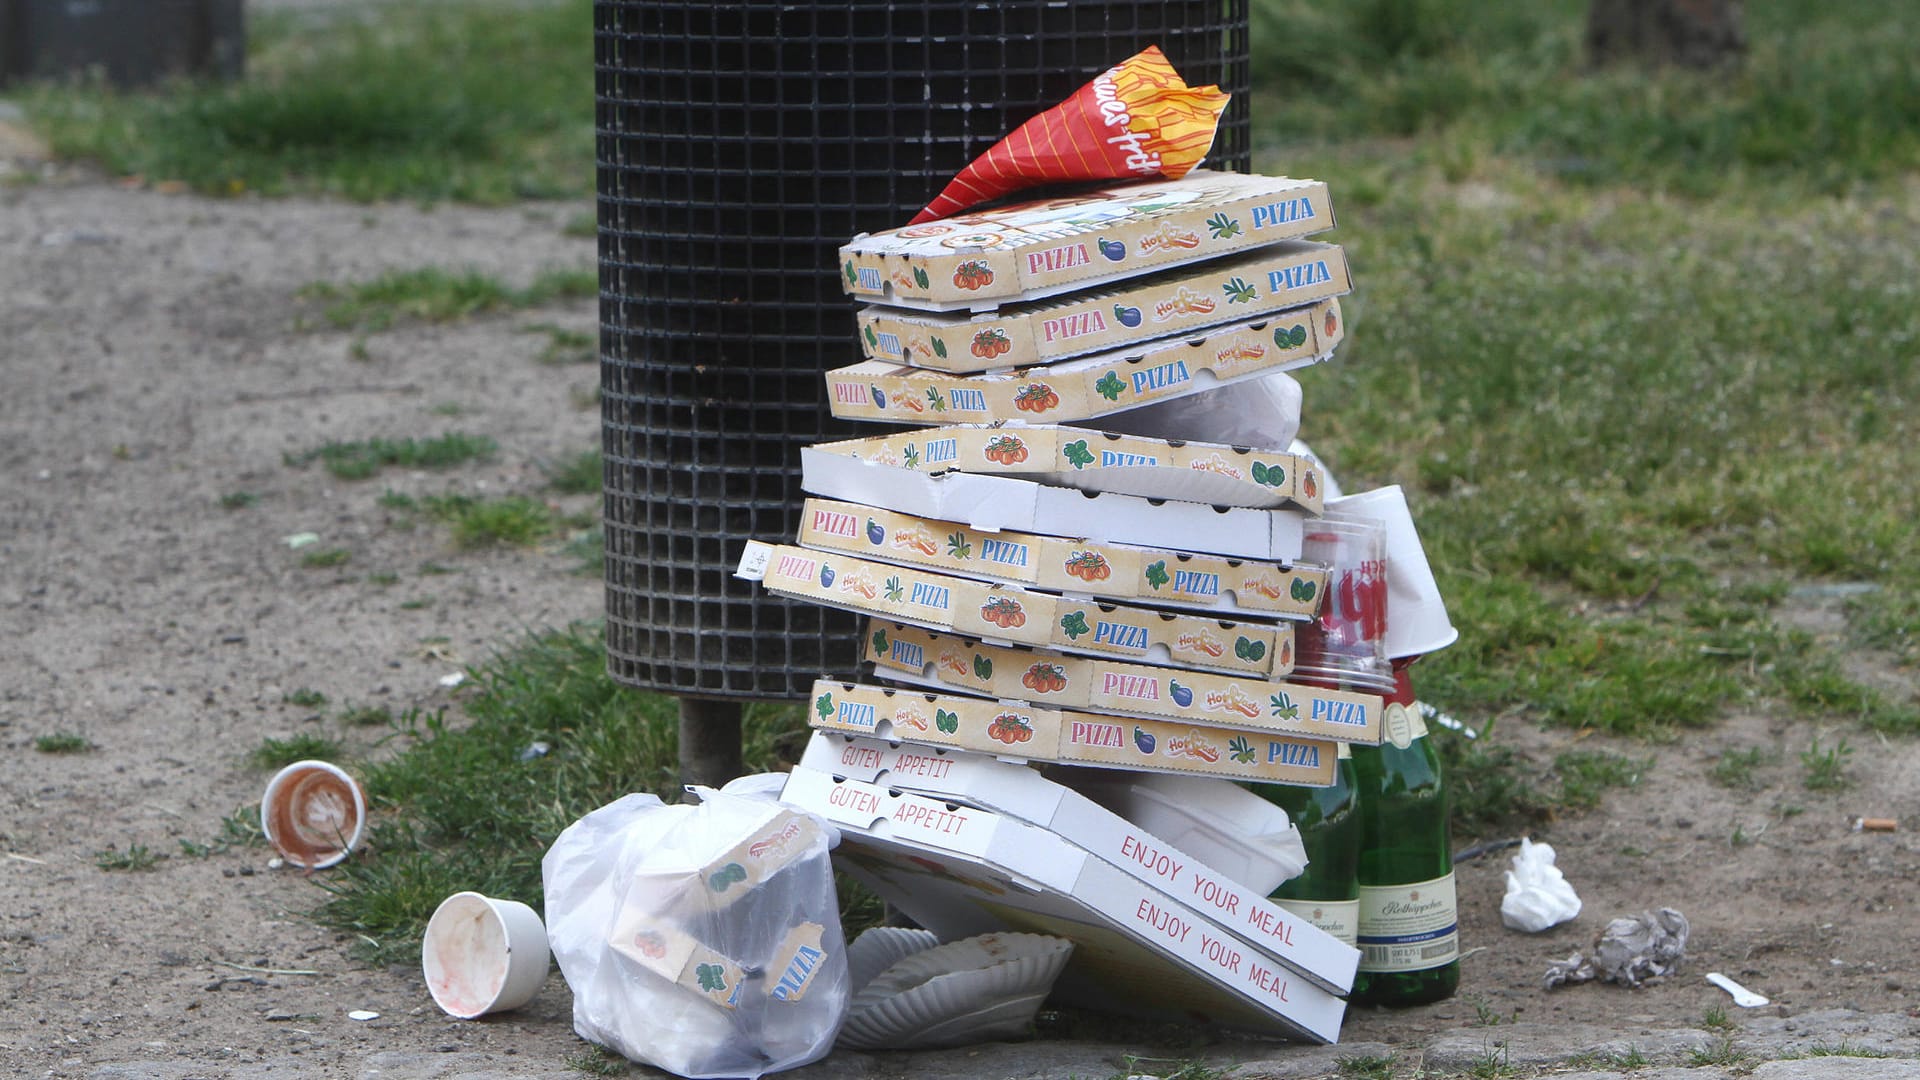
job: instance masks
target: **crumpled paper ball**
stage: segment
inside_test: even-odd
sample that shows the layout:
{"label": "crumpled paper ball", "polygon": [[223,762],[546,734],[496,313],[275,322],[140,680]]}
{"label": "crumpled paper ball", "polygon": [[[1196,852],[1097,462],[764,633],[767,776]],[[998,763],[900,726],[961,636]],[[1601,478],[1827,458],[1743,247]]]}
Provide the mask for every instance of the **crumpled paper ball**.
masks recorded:
{"label": "crumpled paper ball", "polygon": [[1547,990],[1566,983],[1583,982],[1597,978],[1637,989],[1644,981],[1672,973],[1684,957],[1690,926],[1684,915],[1674,909],[1663,908],[1656,911],[1612,920],[1597,938],[1590,958],[1576,953],[1568,959],[1550,964],[1543,981]]}
{"label": "crumpled paper ball", "polygon": [[1505,874],[1506,892],[1501,905],[1502,920],[1507,927],[1527,932],[1539,932],[1572,919],[1580,913],[1583,904],[1555,863],[1556,855],[1552,845],[1545,843],[1536,844],[1527,839],[1522,839],[1519,851],[1511,860],[1512,868]]}

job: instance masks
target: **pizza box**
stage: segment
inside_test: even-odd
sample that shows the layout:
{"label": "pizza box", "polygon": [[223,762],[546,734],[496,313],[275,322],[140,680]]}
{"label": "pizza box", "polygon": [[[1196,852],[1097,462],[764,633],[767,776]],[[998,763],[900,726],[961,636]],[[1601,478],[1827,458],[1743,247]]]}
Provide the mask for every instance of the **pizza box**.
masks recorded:
{"label": "pizza box", "polygon": [[801,547],[855,554],[887,562],[921,566],[961,576],[1026,585],[1069,594],[1106,597],[1208,611],[1223,617],[1314,619],[1326,589],[1328,570],[1309,564],[1288,565],[1007,531],[985,532],[958,522],[937,521],[842,501],[811,498],[804,501],[797,541]]}
{"label": "pizza box", "polygon": [[1295,318],[1281,314],[1352,290],[1346,261],[1341,247],[1308,241],[1287,241],[1246,253],[1035,302],[1015,304],[982,314],[919,312],[896,307],[868,306],[858,313],[860,342],[865,358],[952,372],[974,372],[1042,364],[1195,332],[1246,319],[1271,316]]}
{"label": "pizza box", "polygon": [[783,788],[782,801],[829,819],[842,829],[835,863],[945,941],[996,930],[1026,930],[1069,938],[1076,946],[1052,997],[1079,1006],[1190,1021],[1197,1019],[1318,1043],[1336,1042],[1346,1002],[1220,926],[1210,915],[1092,855],[1060,835],[994,812],[795,767]]}
{"label": "pizza box", "polygon": [[[801,767],[839,777],[960,802],[1003,814],[1061,835],[1078,847],[1203,913],[1255,947],[1263,949],[1306,978],[1339,995],[1350,991],[1360,952],[1337,939],[1159,837],[1032,768],[980,754],[814,732],[802,757]],[[1265,800],[1225,783],[1228,791],[1267,806]]]}
{"label": "pizza box", "polygon": [[933,475],[899,466],[866,461],[809,445],[801,449],[802,489],[811,494],[890,510],[925,518],[963,523],[988,533],[1009,530],[1062,537],[1082,537],[1137,546],[1190,550],[1236,558],[1292,563],[1301,559],[1307,515],[1295,510],[1259,510],[1086,492],[1016,477],[952,473]]}
{"label": "pizza box", "polygon": [[1325,482],[1314,459],[1285,452],[1186,440],[1174,441],[1057,425],[999,423],[943,426],[817,445],[822,451],[933,474],[1013,475],[1080,490],[1235,507],[1269,509],[1291,507],[1318,516]]}
{"label": "pizza box", "polygon": [[1326,185],[1318,181],[1195,170],[1181,179],[1123,183],[1061,197],[1034,200],[856,237],[839,251],[844,291],[858,299],[926,310],[988,309],[1008,301],[1033,299],[1331,229],[1335,224]]}
{"label": "pizza box", "polygon": [[1114,717],[1011,704],[967,696],[934,694],[822,679],[814,684],[808,723],[818,730],[986,752],[1005,758],[1160,773],[1206,776],[1302,786],[1326,786],[1334,782],[1338,744],[1249,728]]}
{"label": "pizza box", "polygon": [[826,379],[830,410],[838,418],[924,425],[1012,418],[1026,412],[1058,421],[1075,421],[1106,415],[1328,360],[1345,335],[1338,299],[1328,299],[1278,316],[1274,315],[1038,367],[958,374],[873,360],[827,372]]}
{"label": "pizza box", "polygon": [[1147,717],[1279,732],[1315,739],[1375,745],[1383,738],[1383,700],[1377,696],[1298,683],[1143,665],[1004,646],[933,633],[917,627],[874,620],[863,642],[864,655],[881,678],[944,691],[978,694],[1002,700],[1133,717]]}
{"label": "pizza box", "polygon": [[1282,654],[1292,661],[1291,624],[1225,622],[1201,615],[1078,600],[1007,584],[989,583],[835,553],[748,541],[738,565],[736,576],[757,581],[773,593],[977,637],[1053,646],[1062,650],[1219,670],[1270,674]]}

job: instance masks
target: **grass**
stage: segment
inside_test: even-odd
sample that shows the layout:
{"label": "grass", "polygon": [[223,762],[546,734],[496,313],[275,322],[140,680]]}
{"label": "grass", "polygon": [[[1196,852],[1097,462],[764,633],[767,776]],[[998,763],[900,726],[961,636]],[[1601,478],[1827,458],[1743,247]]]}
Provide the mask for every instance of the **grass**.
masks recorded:
{"label": "grass", "polygon": [[1556,756],[1554,766],[1561,779],[1560,804],[1577,809],[1590,809],[1599,805],[1603,793],[1608,789],[1637,787],[1643,774],[1652,767],[1655,759],[1651,757],[1635,760],[1620,755],[1595,751],[1570,751]]}
{"label": "grass", "polygon": [[[382,962],[417,954],[418,933],[438,902],[454,890],[473,889],[542,906],[539,860],[561,830],[587,812],[632,791],[674,792],[677,712],[673,699],[620,688],[606,675],[604,648],[596,631],[578,628],[532,637],[513,652],[474,668],[462,709],[471,721],[457,727],[441,714],[410,713],[396,721],[395,756],[366,766],[363,783],[375,808],[368,847],[378,856],[342,865],[324,883],[331,896],[318,914],[326,924],[359,936],[371,955]],[[752,707],[744,727],[748,768],[766,769],[798,755],[798,710]],[[533,742],[548,743],[548,754],[522,758]]]}
{"label": "grass", "polygon": [[1130,1055],[1123,1055],[1123,1071],[1116,1075],[1116,1080],[1127,1077],[1142,1076],[1156,1077],[1160,1080],[1223,1080],[1228,1075],[1227,1071],[1196,1060],[1183,1060],[1171,1062],[1168,1068],[1147,1064],[1164,1060]]}
{"label": "grass", "polygon": [[[1597,95],[1618,95],[1629,112],[1662,95],[1674,125],[1707,123],[1698,110],[1727,108],[1759,138],[1768,124],[1733,99],[1767,94],[1787,25],[1802,44],[1807,101],[1899,87],[1912,76],[1883,70],[1887,46],[1847,13],[1792,2],[1753,12],[1754,63],[1747,78],[1712,92],[1675,73],[1577,77],[1571,54],[1584,4],[1474,5],[1444,0],[1326,4],[1268,0],[1255,39],[1264,89],[1288,95],[1256,101],[1256,170],[1322,177],[1332,186],[1358,290],[1346,302],[1350,334],[1336,362],[1298,373],[1309,402],[1302,431],[1349,491],[1395,482],[1405,488],[1461,641],[1415,668],[1420,697],[1485,731],[1478,743],[1436,731],[1455,789],[1460,842],[1538,826],[1594,800],[1593,771],[1528,759],[1501,737],[1503,725],[1556,726],[1656,745],[1701,738],[1731,709],[1758,710],[1844,732],[1920,733],[1914,696],[1878,690],[1850,676],[1834,646],[1785,625],[1802,585],[1838,582],[1870,586],[1845,600],[1850,639],[1892,663],[1910,662],[1920,607],[1920,537],[1905,524],[1920,505],[1920,424],[1907,406],[1920,392],[1920,372],[1901,358],[1920,333],[1912,245],[1886,237],[1879,221],[1913,221],[1912,190],[1897,183],[1918,135],[1911,124],[1833,157],[1759,164],[1731,151],[1693,158],[1652,145],[1648,172],[1619,172],[1639,148],[1610,119],[1582,137],[1606,144],[1575,148],[1596,166],[1573,178],[1555,164],[1574,150],[1536,137],[1549,115],[1585,116]],[[1762,760],[1724,759],[1721,783],[1760,781]],[[1417,123],[1394,114],[1432,97]],[[1899,26],[1913,16],[1874,4]],[[1836,195],[1836,159],[1851,176]]]}
{"label": "grass", "polygon": [[590,1076],[618,1076],[626,1074],[635,1066],[624,1058],[597,1045],[591,1045],[569,1054],[563,1059],[563,1063],[569,1068]]}
{"label": "grass", "polygon": [[304,552],[300,559],[301,566],[309,569],[338,567],[348,562],[351,558],[351,551],[343,548],[325,548]]}
{"label": "grass", "polygon": [[236,491],[221,494],[217,500],[220,507],[227,510],[234,510],[243,509],[257,504],[258,496],[254,493],[243,491]]}
{"label": "grass", "polygon": [[34,737],[33,746],[37,752],[53,755],[67,755],[85,753],[95,749],[94,744],[84,736],[70,732],[58,732],[51,734]]}
{"label": "grass", "polygon": [[301,708],[319,708],[325,706],[329,700],[326,694],[320,691],[305,687],[300,687],[283,694],[283,702]]}
{"label": "grass", "polygon": [[123,850],[109,848],[96,853],[94,862],[98,868],[104,871],[146,871],[154,869],[160,860],[166,858],[165,854],[157,853],[139,843],[131,843]]}
{"label": "grass", "polygon": [[597,495],[602,491],[603,477],[601,453],[598,447],[580,452],[547,470],[547,480],[549,487],[562,494],[590,494]]}
{"label": "grass", "polygon": [[598,294],[597,270],[550,270],[540,273],[525,287],[514,287],[499,278],[476,270],[451,270],[427,267],[387,272],[368,280],[346,284],[316,283],[300,289],[300,297],[320,303],[323,320],[334,328],[370,331],[384,330],[405,322],[447,323],[482,314],[536,307],[563,300],[590,298]]}
{"label": "grass", "polygon": [[1774,756],[1762,748],[1753,747],[1742,750],[1723,749],[1708,774],[1710,779],[1721,786],[1740,791],[1758,791],[1764,786],[1755,771],[1761,767],[1772,763]]}
{"label": "grass", "polygon": [[1856,1046],[1844,1039],[1836,1044],[1816,1044],[1796,1054],[1786,1055],[1785,1059],[1805,1059],[1827,1057],[1877,1058],[1891,1058],[1897,1056],[1890,1052],[1864,1047]]}
{"label": "grass", "polygon": [[1751,53],[1734,77],[1587,68],[1580,46],[1586,0],[1551,0],[1521,5],[1475,4],[1459,0],[1362,0],[1341,4],[1302,0],[1257,0],[1254,6],[1255,115],[1268,118],[1262,134],[1280,143],[1397,140],[1410,160],[1461,181],[1514,160],[1557,181],[1597,188],[1612,185],[1665,188],[1697,197],[1786,178],[1822,193],[1845,193],[1863,180],[1887,179],[1920,164],[1920,131],[1903,119],[1920,107],[1920,74],[1907,61],[1918,26],[1914,9],[1896,0],[1874,0],[1838,7],[1802,0],[1756,5],[1746,19]]}
{"label": "grass", "polygon": [[1604,1067],[1617,1071],[1631,1071],[1648,1067],[1652,1062],[1638,1047],[1630,1045],[1627,1050],[1608,1053],[1600,1056],[1597,1062]]}
{"label": "grass", "polygon": [[1837,743],[1823,750],[1816,735],[1808,749],[1799,755],[1804,771],[1803,786],[1809,790],[1824,791],[1839,791],[1850,787],[1852,783],[1845,770],[1853,750],[1842,736]]}
{"label": "grass", "polygon": [[1728,1068],[1737,1068],[1750,1062],[1750,1057],[1735,1047],[1731,1035],[1723,1035],[1706,1045],[1689,1050],[1686,1063],[1692,1067],[1714,1066]]}
{"label": "grass", "polygon": [[394,723],[393,711],[388,706],[362,705],[344,708],[337,717],[341,724],[352,727],[366,727],[387,726]]}
{"label": "grass", "polygon": [[1462,998],[1475,1012],[1474,1026],[1497,1026],[1504,1022],[1511,1022],[1512,1016],[1503,1017],[1485,997],[1478,995],[1466,995]]}
{"label": "grass", "polygon": [[1392,1080],[1394,1059],[1390,1056],[1357,1055],[1341,1057],[1335,1061],[1339,1076],[1348,1080]]}
{"label": "grass", "polygon": [[1708,1007],[1703,1013],[1701,1024],[1703,1028],[1716,1031],[1732,1032],[1735,1028],[1724,1005],[1716,1004]]}
{"label": "grass", "polygon": [[431,497],[423,501],[423,506],[433,517],[448,524],[454,545],[464,550],[506,546],[528,547],[553,534],[562,524],[562,517],[544,501],[517,494],[484,499],[458,494]]}
{"label": "grass", "polygon": [[[1584,70],[1577,46],[1586,0],[1503,5],[1454,0],[1256,0],[1254,167],[1329,181],[1357,284],[1338,361],[1299,373],[1310,403],[1303,432],[1351,491],[1396,482],[1406,489],[1461,641],[1416,668],[1420,696],[1481,729],[1477,742],[1436,730],[1454,792],[1458,842],[1547,825],[1643,775],[1648,747],[1705,742],[1732,708],[1814,725],[1838,742],[1801,755],[1808,786],[1845,779],[1848,733],[1920,734],[1916,700],[1852,678],[1834,645],[1789,627],[1804,586],[1847,585],[1845,646],[1897,666],[1920,658],[1920,428],[1915,226],[1920,70],[1908,61],[1920,13],[1895,0],[1749,5],[1750,58],[1735,76]],[[592,152],[587,3],[573,0],[518,9],[401,10],[320,33],[258,20],[249,83],[151,98],[44,89],[27,92],[28,112],[62,152],[209,190],[333,192],[356,198],[505,200],[527,191],[584,193]],[[606,794],[664,782],[670,732],[656,698],[610,698],[593,641],[565,634],[483,670],[479,703],[585,695],[589,709],[475,717],[472,729],[403,721],[386,841],[338,875],[328,917],[392,948],[444,892],[497,881],[524,894],[537,845]],[[594,292],[592,275],[575,271],[522,286],[477,272],[427,267],[311,291],[329,323],[360,332],[409,320],[449,320]],[[470,543],[538,543],[570,527],[537,502],[446,499],[404,509],[472,521]],[[476,438],[429,465],[437,440],[339,444],[288,459],[360,478],[390,467],[439,468],[496,452]],[[538,775],[541,800],[514,793],[501,823],[412,791],[403,776],[436,760],[455,791]],[[1501,734],[1518,724],[1597,734],[1629,750],[1532,761]],[[1712,765],[1715,783],[1755,791],[1775,759],[1728,749]],[[586,335],[536,325],[551,359],[584,358]],[[557,750],[528,764],[512,756],[536,737]]]}
{"label": "grass", "polygon": [[343,745],[337,740],[323,736],[303,733],[283,739],[269,737],[247,755],[247,762],[255,768],[268,771],[276,770],[299,761],[312,759],[335,760],[342,754]]}
{"label": "grass", "polygon": [[605,542],[604,529],[597,525],[591,528],[579,530],[567,542],[564,547],[565,554],[574,561],[574,573],[584,576],[599,576],[605,572]]}
{"label": "grass", "polygon": [[547,341],[538,358],[540,363],[550,365],[581,364],[595,362],[598,358],[598,337],[590,332],[574,330],[546,323],[524,327],[524,332],[545,334]]}
{"label": "grass", "polygon": [[424,440],[379,438],[341,443],[330,443],[302,453],[285,455],[285,463],[296,468],[318,460],[333,476],[346,480],[366,479],[389,467],[442,470],[470,462],[490,460],[498,451],[498,444],[490,437],[454,432]]}
{"label": "grass", "polygon": [[195,841],[181,837],[179,844],[183,855],[195,858],[211,857],[234,849],[264,846],[265,841],[260,825],[258,803],[244,805],[221,820],[221,833],[205,841]]}
{"label": "grass", "polygon": [[335,18],[322,22],[269,14],[249,19],[248,78],[229,86],[183,86],[167,94],[122,94],[95,87],[38,87],[22,95],[28,116],[59,156],[91,161],[116,174],[180,182],[207,194],[329,194],[362,201],[447,199],[496,204],[527,197],[579,197],[592,191],[592,14],[587,0],[520,5],[396,5],[375,19]]}
{"label": "grass", "polygon": [[1511,1064],[1507,1045],[1503,1042],[1491,1042],[1484,1045],[1481,1054],[1468,1069],[1465,1075],[1480,1080],[1497,1080],[1517,1074]]}

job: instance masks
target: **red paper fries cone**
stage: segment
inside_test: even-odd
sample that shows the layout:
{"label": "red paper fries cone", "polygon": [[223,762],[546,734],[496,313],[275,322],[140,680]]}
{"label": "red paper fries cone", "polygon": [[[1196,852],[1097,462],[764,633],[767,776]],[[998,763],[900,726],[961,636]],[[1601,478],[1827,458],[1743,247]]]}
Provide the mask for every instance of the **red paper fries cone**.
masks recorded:
{"label": "red paper fries cone", "polygon": [[1158,176],[1176,179],[1191,171],[1210,147],[1229,96],[1214,86],[1189,88],[1157,47],[1150,47],[1095,78],[1066,101],[1030,119],[966,167],[910,224],[935,220],[1028,186],[1063,182]]}

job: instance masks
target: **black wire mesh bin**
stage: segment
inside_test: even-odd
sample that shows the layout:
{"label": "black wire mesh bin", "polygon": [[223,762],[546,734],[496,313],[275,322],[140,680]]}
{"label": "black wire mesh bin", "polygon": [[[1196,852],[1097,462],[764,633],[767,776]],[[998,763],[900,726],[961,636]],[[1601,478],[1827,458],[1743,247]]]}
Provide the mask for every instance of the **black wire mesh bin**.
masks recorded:
{"label": "black wire mesh bin", "polygon": [[1101,3],[961,0],[714,4],[706,0],[600,0],[595,4],[598,195],[608,665],[617,682],[700,700],[803,696],[814,677],[856,668],[858,620],[851,614],[771,597],[730,575],[747,539],[790,539],[798,523],[800,448],[848,432],[829,417],[822,374],[855,358],[854,307],[836,281],[836,248],[854,234],[904,224],[964,165],[1030,116],[1059,102],[1097,74],[1149,45],[1159,45],[1190,85],[1217,84],[1235,94],[1208,160],[1210,168],[1248,169],[1248,0],[1145,0]]}
{"label": "black wire mesh bin", "polygon": [[243,75],[245,54],[244,0],[0,0],[0,86],[16,79],[69,77],[96,72],[117,88],[149,87],[170,78],[197,76],[233,80]]}

